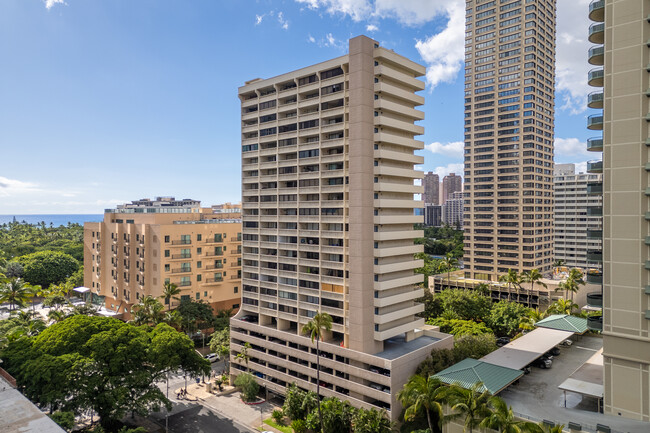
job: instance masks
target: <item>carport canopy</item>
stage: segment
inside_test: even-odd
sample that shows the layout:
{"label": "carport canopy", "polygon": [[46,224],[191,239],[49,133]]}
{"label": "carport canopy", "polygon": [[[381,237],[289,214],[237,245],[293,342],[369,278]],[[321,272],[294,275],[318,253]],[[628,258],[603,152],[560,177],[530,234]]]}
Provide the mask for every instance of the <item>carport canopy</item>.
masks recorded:
{"label": "carport canopy", "polygon": [[447,384],[457,384],[463,388],[470,389],[475,384],[479,382],[483,384],[480,391],[487,390],[494,395],[498,393],[524,375],[523,371],[508,368],[484,362],[470,358],[466,359],[432,376]]}
{"label": "carport canopy", "polygon": [[604,392],[603,378],[604,374],[603,359],[603,350],[602,348],[568,377],[563,383],[559,385],[559,389],[597,398],[603,398]]}
{"label": "carport canopy", "polygon": [[517,370],[522,369],[559,344],[573,335],[573,332],[546,328],[538,328],[517,339],[480,359],[482,361],[492,364]]}

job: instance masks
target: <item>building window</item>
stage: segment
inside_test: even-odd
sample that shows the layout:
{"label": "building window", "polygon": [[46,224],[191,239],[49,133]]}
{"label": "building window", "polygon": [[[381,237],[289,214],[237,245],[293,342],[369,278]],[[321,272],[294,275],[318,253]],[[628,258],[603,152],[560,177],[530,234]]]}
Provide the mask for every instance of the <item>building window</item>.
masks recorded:
{"label": "building window", "polygon": [[197,234],[197,241],[201,241],[202,240],[202,236],[201,234]]}
{"label": "building window", "polygon": [[199,274],[197,276],[197,282],[201,282],[202,280],[202,276],[203,275]]}
{"label": "building window", "polygon": [[236,285],[234,288],[234,293],[238,293],[238,288]]}
{"label": "building window", "polygon": [[170,257],[170,250],[164,250],[164,257]]}
{"label": "building window", "polygon": [[170,241],[170,237],[169,235],[165,235],[164,237],[164,241],[165,243],[169,243]]}
{"label": "building window", "polygon": [[165,264],[164,266],[164,270],[165,272],[169,272],[170,270],[170,264]]}

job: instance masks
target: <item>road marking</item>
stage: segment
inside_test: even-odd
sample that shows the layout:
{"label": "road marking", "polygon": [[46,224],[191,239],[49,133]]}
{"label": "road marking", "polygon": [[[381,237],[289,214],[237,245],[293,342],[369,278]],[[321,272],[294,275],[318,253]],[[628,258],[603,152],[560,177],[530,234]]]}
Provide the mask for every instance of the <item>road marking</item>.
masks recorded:
{"label": "road marking", "polygon": [[575,348],[580,349],[587,350],[591,351],[596,352],[601,349],[595,349],[579,346],[574,346]]}

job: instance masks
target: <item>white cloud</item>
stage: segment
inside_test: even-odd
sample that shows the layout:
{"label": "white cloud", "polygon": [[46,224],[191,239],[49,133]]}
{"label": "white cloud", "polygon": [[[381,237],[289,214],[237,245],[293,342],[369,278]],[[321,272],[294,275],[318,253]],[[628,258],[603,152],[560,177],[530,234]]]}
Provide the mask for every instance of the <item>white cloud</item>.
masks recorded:
{"label": "white cloud", "polygon": [[284,12],[279,12],[277,15],[277,19],[283,29],[288,30],[289,26],[289,21],[284,18],[283,13]]}
{"label": "white cloud", "polygon": [[451,173],[455,173],[457,175],[464,176],[464,163],[452,163],[444,166],[435,167],[432,171],[436,174],[442,179],[445,176]]}
{"label": "white cloud", "polygon": [[265,14],[261,15],[256,15],[255,18],[255,25],[258,25],[262,23],[263,19]]}
{"label": "white cloud", "polygon": [[439,154],[451,157],[459,158],[459,159],[463,157],[464,147],[464,142],[460,141],[455,142],[445,143],[436,142],[425,145],[425,149],[430,151],[435,154]]}
{"label": "white cloud", "polygon": [[[464,20],[465,0],[460,0],[375,0],[375,14],[383,18],[392,17],[396,17],[398,21],[407,25],[418,25],[426,23],[441,15],[446,13],[453,8],[461,8]],[[464,30],[464,21],[462,27]]]}
{"label": "white cloud", "polygon": [[35,183],[22,181],[14,179],[10,179],[2,176],[0,176],[0,196],[4,197],[42,191]]}
{"label": "white cloud", "polygon": [[51,8],[57,4],[67,5],[67,3],[63,0],[44,0],[45,5],[46,9],[50,10]]}
{"label": "white cloud", "polygon": [[432,36],[423,41],[418,40],[415,47],[428,65],[426,74],[426,78],[432,89],[442,82],[450,83],[454,81],[461,68],[464,58],[464,7],[458,2],[448,3],[446,13],[449,18],[446,28],[439,33]]}
{"label": "white cloud", "polygon": [[324,9],[329,13],[334,15],[337,14],[349,15],[353,20],[357,22],[369,16],[372,12],[373,8],[369,0],[295,0],[296,2],[307,5],[310,9]]}
{"label": "white cloud", "polygon": [[559,0],[557,7],[557,28],[556,77],[557,105],[559,109],[569,111],[574,115],[585,111],[588,93],[597,89],[590,88],[587,83],[587,73],[592,66],[587,63],[588,49],[592,45],[587,39],[587,30],[590,23],[587,12],[590,0]]}
{"label": "white cloud", "polygon": [[335,46],[337,42],[335,38],[333,37],[332,33],[328,33],[326,36],[326,45],[329,46]]}
{"label": "white cloud", "polygon": [[366,31],[371,32],[377,31],[379,30],[378,26],[371,24],[370,24],[366,26]]}
{"label": "white cloud", "polygon": [[578,173],[586,173],[587,171],[587,161],[585,161],[583,162],[575,163],[575,172]]}
{"label": "white cloud", "polygon": [[313,43],[317,42],[316,41],[314,37],[310,34],[309,36],[308,34],[308,42]]}
{"label": "white cloud", "polygon": [[565,162],[572,162],[576,160],[585,158],[594,159],[596,154],[588,151],[585,143],[576,138],[555,138],[554,144],[555,160]]}

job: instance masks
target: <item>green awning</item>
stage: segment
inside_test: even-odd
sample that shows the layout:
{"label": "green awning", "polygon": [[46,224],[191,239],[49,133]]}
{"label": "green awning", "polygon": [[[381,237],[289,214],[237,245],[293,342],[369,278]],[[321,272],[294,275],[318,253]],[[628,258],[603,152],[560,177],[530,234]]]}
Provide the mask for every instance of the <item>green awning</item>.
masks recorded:
{"label": "green awning", "polygon": [[471,358],[468,358],[432,376],[447,384],[457,384],[464,388],[469,389],[478,382],[483,382],[483,390],[487,389],[491,394],[496,394],[518,379],[524,374],[521,370],[517,370],[492,364]]}
{"label": "green awning", "polygon": [[587,319],[575,316],[567,315],[552,315],[534,324],[536,327],[540,327],[573,332],[579,334],[584,334],[587,330]]}

